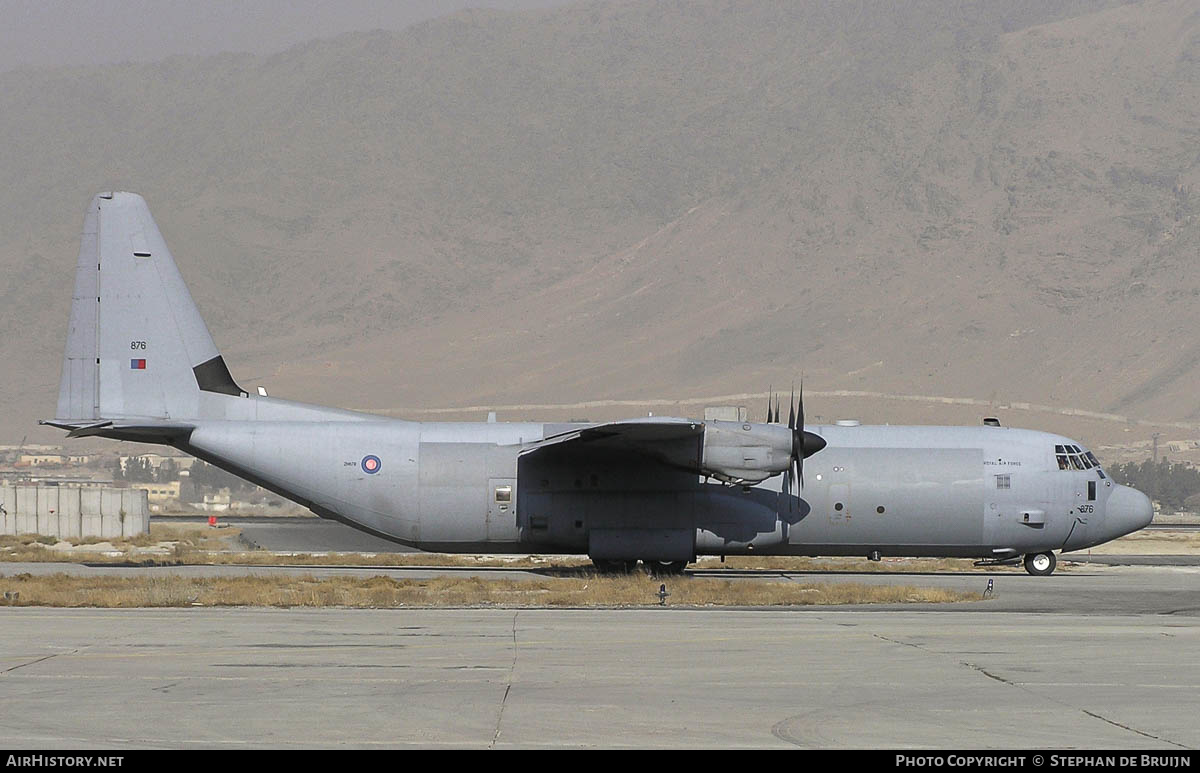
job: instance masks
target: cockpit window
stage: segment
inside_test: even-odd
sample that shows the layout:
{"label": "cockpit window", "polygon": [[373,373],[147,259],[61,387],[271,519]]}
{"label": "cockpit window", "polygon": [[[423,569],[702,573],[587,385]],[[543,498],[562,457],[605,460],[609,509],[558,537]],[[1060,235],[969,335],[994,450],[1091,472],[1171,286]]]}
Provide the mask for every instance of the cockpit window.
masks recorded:
{"label": "cockpit window", "polygon": [[1055,445],[1055,460],[1059,470],[1097,470],[1098,477],[1105,480],[1105,476],[1099,461],[1093,453],[1076,445],[1068,444]]}

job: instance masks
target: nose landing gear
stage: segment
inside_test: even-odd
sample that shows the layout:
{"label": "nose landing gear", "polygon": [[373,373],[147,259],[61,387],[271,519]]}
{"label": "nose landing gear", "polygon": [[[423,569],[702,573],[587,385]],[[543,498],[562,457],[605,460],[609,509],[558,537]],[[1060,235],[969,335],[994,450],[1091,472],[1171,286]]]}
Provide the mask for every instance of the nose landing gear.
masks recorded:
{"label": "nose landing gear", "polygon": [[1053,552],[1046,552],[1031,554],[1027,554],[1024,559],[1024,565],[1026,570],[1030,575],[1039,576],[1048,576],[1053,572],[1056,566],[1056,558]]}

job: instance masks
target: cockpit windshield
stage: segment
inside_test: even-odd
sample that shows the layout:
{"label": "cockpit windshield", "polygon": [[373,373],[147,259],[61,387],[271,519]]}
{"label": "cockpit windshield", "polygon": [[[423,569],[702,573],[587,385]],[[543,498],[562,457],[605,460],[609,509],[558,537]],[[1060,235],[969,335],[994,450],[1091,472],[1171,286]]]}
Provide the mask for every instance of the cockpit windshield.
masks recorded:
{"label": "cockpit windshield", "polygon": [[1098,460],[1091,452],[1074,445],[1055,445],[1055,457],[1059,470],[1082,470],[1097,469],[1098,474],[1101,478],[1105,477]]}

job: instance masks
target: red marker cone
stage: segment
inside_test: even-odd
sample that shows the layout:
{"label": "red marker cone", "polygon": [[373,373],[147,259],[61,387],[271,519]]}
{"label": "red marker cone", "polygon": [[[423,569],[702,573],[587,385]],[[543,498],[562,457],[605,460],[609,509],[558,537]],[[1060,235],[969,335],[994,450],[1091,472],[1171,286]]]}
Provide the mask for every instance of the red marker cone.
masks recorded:
{"label": "red marker cone", "polygon": [[208,525],[211,527],[217,527],[217,517],[214,515],[210,515],[208,519]]}

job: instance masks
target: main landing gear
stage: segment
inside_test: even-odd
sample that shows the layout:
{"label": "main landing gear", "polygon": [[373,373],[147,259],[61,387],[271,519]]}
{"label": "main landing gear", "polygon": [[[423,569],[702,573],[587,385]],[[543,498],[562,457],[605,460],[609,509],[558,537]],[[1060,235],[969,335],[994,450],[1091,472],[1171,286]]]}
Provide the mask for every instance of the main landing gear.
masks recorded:
{"label": "main landing gear", "polygon": [[683,574],[688,562],[683,560],[671,561],[644,560],[643,564],[646,570],[651,576],[658,577],[677,575]]}
{"label": "main landing gear", "polygon": [[1048,576],[1053,572],[1056,566],[1056,558],[1053,552],[1046,552],[1031,554],[1027,554],[1024,559],[1024,565],[1026,570],[1030,575],[1039,576]]}
{"label": "main landing gear", "polygon": [[602,574],[629,574],[636,570],[637,564],[637,560],[617,560],[591,559],[597,571]]}
{"label": "main landing gear", "polygon": [[[683,560],[673,561],[643,560],[643,565],[646,572],[652,576],[657,577],[682,574],[686,567],[688,562]],[[597,571],[602,574],[630,574],[637,570],[638,560],[617,560],[591,559]]]}

